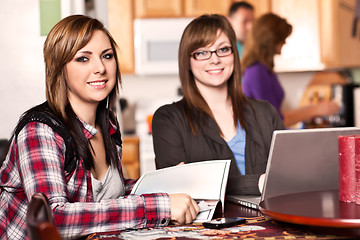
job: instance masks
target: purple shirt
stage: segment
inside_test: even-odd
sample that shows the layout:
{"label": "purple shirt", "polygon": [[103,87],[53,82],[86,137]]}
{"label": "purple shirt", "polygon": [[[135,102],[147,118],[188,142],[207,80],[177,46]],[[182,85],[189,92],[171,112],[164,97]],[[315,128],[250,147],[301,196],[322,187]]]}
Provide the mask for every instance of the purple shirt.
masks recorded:
{"label": "purple shirt", "polygon": [[259,62],[256,63],[246,68],[243,75],[243,79],[242,84],[243,90],[246,96],[253,98],[262,100],[266,100],[272,104],[277,110],[283,119],[280,109],[284,98],[284,91],[278,79],[276,74],[269,71],[266,66]]}

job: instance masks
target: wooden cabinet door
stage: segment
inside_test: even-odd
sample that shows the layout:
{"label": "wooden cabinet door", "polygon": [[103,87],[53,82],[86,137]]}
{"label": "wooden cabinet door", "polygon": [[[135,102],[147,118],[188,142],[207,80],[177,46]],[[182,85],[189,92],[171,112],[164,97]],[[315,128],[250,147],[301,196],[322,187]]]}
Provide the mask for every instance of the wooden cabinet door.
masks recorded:
{"label": "wooden cabinet door", "polygon": [[181,17],[182,15],[182,0],[136,0],[135,3],[135,17],[138,18],[151,18],[172,17]]}
{"label": "wooden cabinet door", "polygon": [[355,7],[356,5],[356,0],[322,0],[321,4],[322,26],[322,56],[324,61],[328,67],[343,67],[347,68],[360,66],[360,23],[358,24],[356,37],[352,36],[352,31]]}
{"label": "wooden cabinet door", "polygon": [[358,33],[356,37],[351,36],[356,0],[272,0],[272,11],[277,14],[287,19],[289,23],[293,25],[293,32],[283,47],[282,54],[275,57],[275,70],[280,72],[295,71],[311,71],[340,68],[351,68],[360,66],[360,26],[358,26]]}
{"label": "wooden cabinet door", "polygon": [[339,40],[339,48],[341,49],[339,52],[339,58],[342,66],[347,67],[360,67],[360,21],[358,20],[356,36],[352,36],[352,32],[353,22],[356,4],[356,0],[338,0],[338,9],[337,7],[338,15],[338,24],[339,34],[338,32]]}
{"label": "wooden cabinet door", "polygon": [[132,0],[108,0],[108,18],[109,30],[112,35],[114,39],[117,43],[119,48],[117,52],[118,54],[118,60],[120,65],[120,69],[121,73],[135,73],[134,48],[133,21],[133,4]]}
{"label": "wooden cabinet door", "polygon": [[319,0],[272,0],[272,11],[276,14],[286,19],[293,27],[293,32],[287,39],[285,44],[282,49],[281,55],[275,55],[275,71],[280,72],[295,71],[324,70],[324,64],[321,59],[320,36],[320,5]]}
{"label": "wooden cabinet door", "polygon": [[140,177],[140,173],[139,142],[139,137],[133,136],[124,136],[123,139],[123,147],[121,164],[125,167],[125,169],[124,173],[125,177],[132,179],[137,179]]}
{"label": "wooden cabinet door", "polygon": [[214,14],[214,13],[226,15],[227,16],[229,6],[230,8],[231,1],[229,0],[185,0],[184,13],[185,17],[195,17],[199,16],[203,14]]}

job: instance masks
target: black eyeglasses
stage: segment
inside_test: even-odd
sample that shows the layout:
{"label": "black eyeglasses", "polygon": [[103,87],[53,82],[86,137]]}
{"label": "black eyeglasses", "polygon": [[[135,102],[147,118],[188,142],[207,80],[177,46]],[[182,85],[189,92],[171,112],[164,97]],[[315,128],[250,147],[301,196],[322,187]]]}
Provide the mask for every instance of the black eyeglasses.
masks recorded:
{"label": "black eyeglasses", "polygon": [[213,51],[198,51],[191,54],[192,57],[196,60],[206,60],[210,59],[213,53],[214,53],[219,57],[224,57],[228,56],[233,53],[232,47],[223,47]]}

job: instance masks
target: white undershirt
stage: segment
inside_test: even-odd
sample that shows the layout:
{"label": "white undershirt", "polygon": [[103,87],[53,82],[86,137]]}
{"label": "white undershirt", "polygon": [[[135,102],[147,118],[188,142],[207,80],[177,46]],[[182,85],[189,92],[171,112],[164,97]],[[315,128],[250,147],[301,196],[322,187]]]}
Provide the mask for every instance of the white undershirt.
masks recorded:
{"label": "white undershirt", "polygon": [[120,176],[119,172],[116,167],[109,166],[107,171],[106,174],[102,180],[98,180],[91,175],[92,186],[92,190],[95,202],[98,202],[102,200],[109,199],[115,199],[121,197],[125,195],[125,189],[123,181]]}

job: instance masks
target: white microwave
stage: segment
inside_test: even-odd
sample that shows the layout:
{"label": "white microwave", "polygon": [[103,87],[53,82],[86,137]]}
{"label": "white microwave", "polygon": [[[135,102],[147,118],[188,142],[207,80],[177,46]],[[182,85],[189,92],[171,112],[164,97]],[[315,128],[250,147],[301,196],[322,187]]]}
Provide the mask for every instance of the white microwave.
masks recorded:
{"label": "white microwave", "polygon": [[134,36],[135,58],[135,71],[137,75],[162,74],[178,74],[178,49],[181,37],[186,26],[191,22],[192,18],[163,18],[159,19],[134,19]]}

